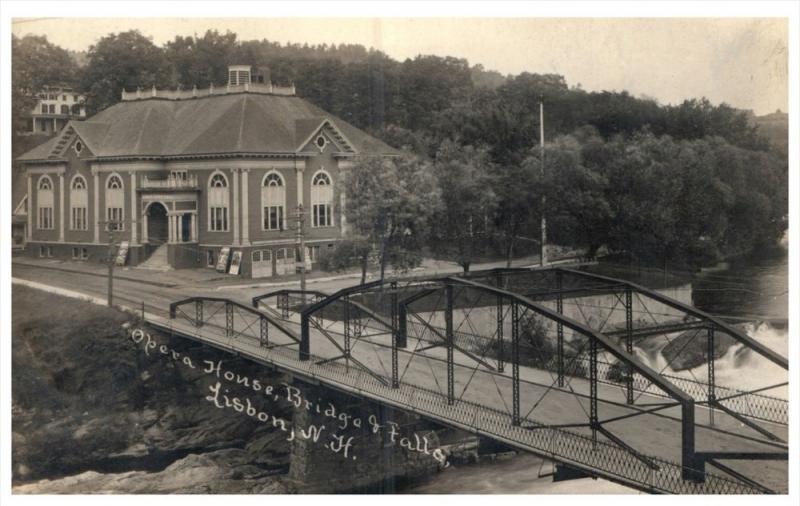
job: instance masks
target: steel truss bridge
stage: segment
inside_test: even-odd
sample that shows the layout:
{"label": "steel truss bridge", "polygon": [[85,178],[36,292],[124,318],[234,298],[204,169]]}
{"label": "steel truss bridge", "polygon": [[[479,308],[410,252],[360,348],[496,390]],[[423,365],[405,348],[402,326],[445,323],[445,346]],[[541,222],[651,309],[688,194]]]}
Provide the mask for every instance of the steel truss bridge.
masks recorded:
{"label": "steel truss bridge", "polygon": [[[251,305],[227,298],[193,297],[171,303],[169,319],[154,316],[148,319],[155,326],[250,359],[315,384],[319,384],[403,410],[538,455],[565,467],[652,493],[788,493],[788,401],[771,393],[788,385],[785,380],[753,390],[740,390],[716,382],[719,335],[727,335],[755,360],[767,361],[780,372],[788,371],[788,360],[723,320],[641,285],[570,268],[496,269],[446,277],[402,278],[348,287],[331,294],[316,291],[278,290],[252,298]],[[642,345],[657,342],[679,348],[672,360],[684,353],[700,354],[703,366],[681,374],[671,372],[670,362],[655,368],[642,359]]]}

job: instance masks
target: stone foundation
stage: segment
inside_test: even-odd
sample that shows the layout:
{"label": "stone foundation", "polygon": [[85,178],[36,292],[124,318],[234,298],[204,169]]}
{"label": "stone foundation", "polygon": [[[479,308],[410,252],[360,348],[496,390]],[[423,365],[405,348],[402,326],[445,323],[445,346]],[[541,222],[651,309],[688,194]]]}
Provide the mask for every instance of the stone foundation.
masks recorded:
{"label": "stone foundation", "polygon": [[175,269],[194,268],[204,267],[202,254],[200,249],[196,243],[179,243],[177,244],[168,244],[168,262],[171,267]]}
{"label": "stone foundation", "polygon": [[[105,263],[108,257],[109,248],[108,244],[80,243],[42,242],[32,242],[26,243],[26,255],[32,258],[48,258],[62,260],[67,260],[84,261],[94,263]],[[134,266],[144,261],[146,254],[145,250],[146,246],[138,245],[129,247],[125,266]],[[84,255],[83,259],[80,255]]]}
{"label": "stone foundation", "polygon": [[[345,429],[340,429],[337,421],[315,409],[295,408],[293,415],[294,430],[306,429],[311,425],[325,428],[317,442],[299,437],[294,440],[291,453],[289,478],[300,493],[341,493],[352,492],[393,493],[400,483],[420,479],[437,472],[442,466],[430,452],[439,448],[438,426],[414,415],[395,410],[321,387],[312,386],[295,381],[294,385],[303,392],[304,397],[314,403],[318,401],[322,409],[331,404],[340,412],[344,412],[365,422],[360,428],[353,426],[351,421]],[[331,451],[340,446],[340,436],[342,442],[350,442],[346,458],[343,451]],[[371,416],[372,420],[384,428],[374,432],[374,424],[366,423]],[[393,439],[388,422],[396,423],[396,432]],[[401,439],[405,445],[415,446],[413,451],[401,445]]]}

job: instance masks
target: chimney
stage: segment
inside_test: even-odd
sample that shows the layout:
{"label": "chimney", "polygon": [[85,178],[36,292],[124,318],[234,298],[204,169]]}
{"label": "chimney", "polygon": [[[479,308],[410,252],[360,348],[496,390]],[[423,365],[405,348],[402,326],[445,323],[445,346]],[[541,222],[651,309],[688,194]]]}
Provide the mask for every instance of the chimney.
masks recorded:
{"label": "chimney", "polygon": [[230,65],[228,68],[228,86],[234,86],[248,84],[251,82],[251,65]]}

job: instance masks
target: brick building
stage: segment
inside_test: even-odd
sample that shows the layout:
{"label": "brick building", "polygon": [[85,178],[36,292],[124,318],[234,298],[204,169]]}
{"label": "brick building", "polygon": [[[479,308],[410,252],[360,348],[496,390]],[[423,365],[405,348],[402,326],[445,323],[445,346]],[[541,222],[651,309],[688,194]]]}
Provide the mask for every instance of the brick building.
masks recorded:
{"label": "brick building", "polygon": [[346,226],[335,203],[345,203],[336,186],[355,156],[395,156],[398,151],[295,95],[294,88],[256,82],[247,67],[231,67],[228,86],[199,90],[173,91],[155,90],[123,92],[122,101],[81,122],[70,121],[54,138],[17,158],[26,168],[28,205],[27,248],[32,256],[69,258],[100,261],[107,255],[108,226],[118,227],[120,239],[128,244],[127,264],[177,268],[218,266],[221,255],[236,259],[240,276],[263,277],[295,272],[298,205],[304,210],[306,258],[315,263],[321,249],[333,247]]}

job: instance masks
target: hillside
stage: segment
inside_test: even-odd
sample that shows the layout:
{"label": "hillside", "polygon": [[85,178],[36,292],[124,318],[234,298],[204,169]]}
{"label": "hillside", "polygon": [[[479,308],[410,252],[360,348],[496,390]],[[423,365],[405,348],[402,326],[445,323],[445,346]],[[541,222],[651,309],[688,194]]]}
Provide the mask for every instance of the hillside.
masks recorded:
{"label": "hillside", "polygon": [[754,117],[753,121],[759,128],[760,133],[769,140],[771,146],[775,151],[784,156],[788,156],[788,137],[789,133],[788,114],[778,110],[773,113]]}

